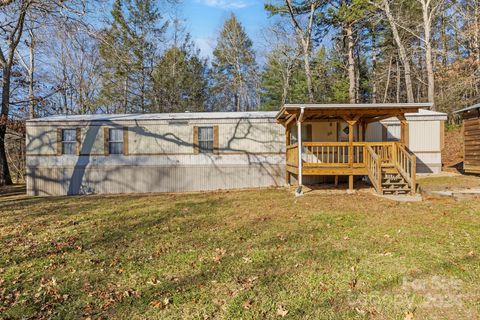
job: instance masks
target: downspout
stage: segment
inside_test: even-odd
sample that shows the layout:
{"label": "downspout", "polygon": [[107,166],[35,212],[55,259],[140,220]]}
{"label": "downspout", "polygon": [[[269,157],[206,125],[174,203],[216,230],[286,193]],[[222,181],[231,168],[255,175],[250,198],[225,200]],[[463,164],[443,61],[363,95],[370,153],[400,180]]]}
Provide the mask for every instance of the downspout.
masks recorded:
{"label": "downspout", "polygon": [[302,124],[304,120],[304,111],[305,111],[304,107],[301,107],[300,112],[300,114],[297,120],[297,129],[298,151],[298,187],[296,191],[296,195],[299,196],[303,195],[302,186],[303,188],[303,165],[302,161],[303,151],[302,128]]}

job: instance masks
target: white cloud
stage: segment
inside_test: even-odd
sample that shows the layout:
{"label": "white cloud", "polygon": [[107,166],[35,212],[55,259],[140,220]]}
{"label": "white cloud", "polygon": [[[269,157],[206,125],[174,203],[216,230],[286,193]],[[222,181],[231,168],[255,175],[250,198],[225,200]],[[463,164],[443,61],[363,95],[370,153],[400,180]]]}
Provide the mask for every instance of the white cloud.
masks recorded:
{"label": "white cloud", "polygon": [[237,9],[241,9],[249,6],[251,5],[247,2],[243,0],[197,0],[197,2],[201,3],[207,6],[218,8],[226,10]]}

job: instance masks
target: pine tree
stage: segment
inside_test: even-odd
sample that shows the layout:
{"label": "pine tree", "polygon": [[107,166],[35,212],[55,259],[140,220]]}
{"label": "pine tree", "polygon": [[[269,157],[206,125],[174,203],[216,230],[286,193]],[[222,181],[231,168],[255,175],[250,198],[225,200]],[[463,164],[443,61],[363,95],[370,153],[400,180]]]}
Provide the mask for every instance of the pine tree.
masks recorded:
{"label": "pine tree", "polygon": [[154,81],[154,92],[156,103],[156,111],[162,112],[204,111],[207,94],[207,67],[205,59],[200,58],[199,53],[187,37],[183,46],[179,47],[174,44],[171,48],[167,49],[158,63],[155,67],[153,75]]}
{"label": "pine tree", "polygon": [[103,31],[103,39],[100,49],[100,55],[103,61],[103,67],[101,71],[102,83],[100,98],[101,103],[106,106],[108,112],[146,112],[151,110],[153,104],[152,97],[152,68],[157,56],[157,44],[165,32],[168,24],[161,22],[161,17],[153,0],[115,0],[112,11],[113,22],[110,28]]}
{"label": "pine tree", "polygon": [[248,111],[256,108],[257,104],[257,89],[258,85],[256,69],[255,54],[252,47],[252,42],[236,17],[233,13],[230,18],[226,21],[220,33],[216,47],[213,53],[214,57],[212,62],[211,79],[213,83],[211,88],[214,99],[213,104],[215,109],[226,111]]}
{"label": "pine tree", "polygon": [[100,47],[100,55],[103,61],[103,67],[101,71],[102,79],[102,87],[99,99],[101,104],[107,105],[107,111],[114,112],[127,112],[129,103],[129,96],[128,92],[129,86],[129,76],[132,64],[130,53],[131,41],[131,34],[123,12],[123,4],[122,0],[116,0],[113,5],[111,14],[113,18],[111,28],[103,31],[102,41]]}

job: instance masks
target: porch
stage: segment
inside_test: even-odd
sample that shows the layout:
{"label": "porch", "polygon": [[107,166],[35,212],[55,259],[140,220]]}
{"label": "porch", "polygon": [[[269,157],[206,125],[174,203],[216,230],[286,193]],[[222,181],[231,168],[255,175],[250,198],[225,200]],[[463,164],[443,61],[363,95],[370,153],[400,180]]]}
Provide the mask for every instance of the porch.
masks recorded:
{"label": "porch", "polygon": [[[355,176],[367,176],[371,184],[379,194],[393,194],[416,193],[416,157],[408,148],[409,135],[408,123],[405,117],[405,113],[418,112],[418,108],[428,108],[431,104],[383,104],[379,105],[286,105],[277,116],[277,121],[283,124],[286,130],[286,177],[288,185],[293,175],[296,179],[299,188],[297,192],[301,193],[304,176],[334,176],[337,185],[339,176],[348,176],[349,190],[353,192]],[[367,134],[369,126],[380,121],[392,117],[397,117],[400,122],[400,139],[396,141],[367,141]],[[316,123],[329,123],[329,127],[336,127],[327,135],[315,131],[324,131],[327,126],[311,126]],[[323,137],[325,140],[328,135],[330,141],[317,141]]]}

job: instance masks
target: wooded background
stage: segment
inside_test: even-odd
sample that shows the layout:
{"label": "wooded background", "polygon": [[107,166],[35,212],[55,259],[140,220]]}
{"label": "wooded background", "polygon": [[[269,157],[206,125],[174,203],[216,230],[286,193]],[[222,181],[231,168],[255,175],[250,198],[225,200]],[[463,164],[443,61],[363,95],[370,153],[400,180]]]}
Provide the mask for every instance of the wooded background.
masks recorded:
{"label": "wooded background", "polygon": [[[23,179],[24,148],[19,141],[24,141],[24,119],[58,114],[122,113],[275,110],[285,103],[434,102],[434,110],[447,112],[454,123],[453,111],[479,101],[480,57],[480,0],[295,0],[273,0],[265,2],[265,9],[269,14],[269,26],[262,31],[263,37],[251,40],[233,12],[219,32],[212,57],[204,58],[191,39],[183,19],[176,13],[179,6],[189,5],[178,0],[99,0],[0,0],[0,60],[2,87],[0,127],[0,185]],[[254,41],[268,48],[267,52],[254,52]],[[106,5],[111,12],[101,13]]]}

